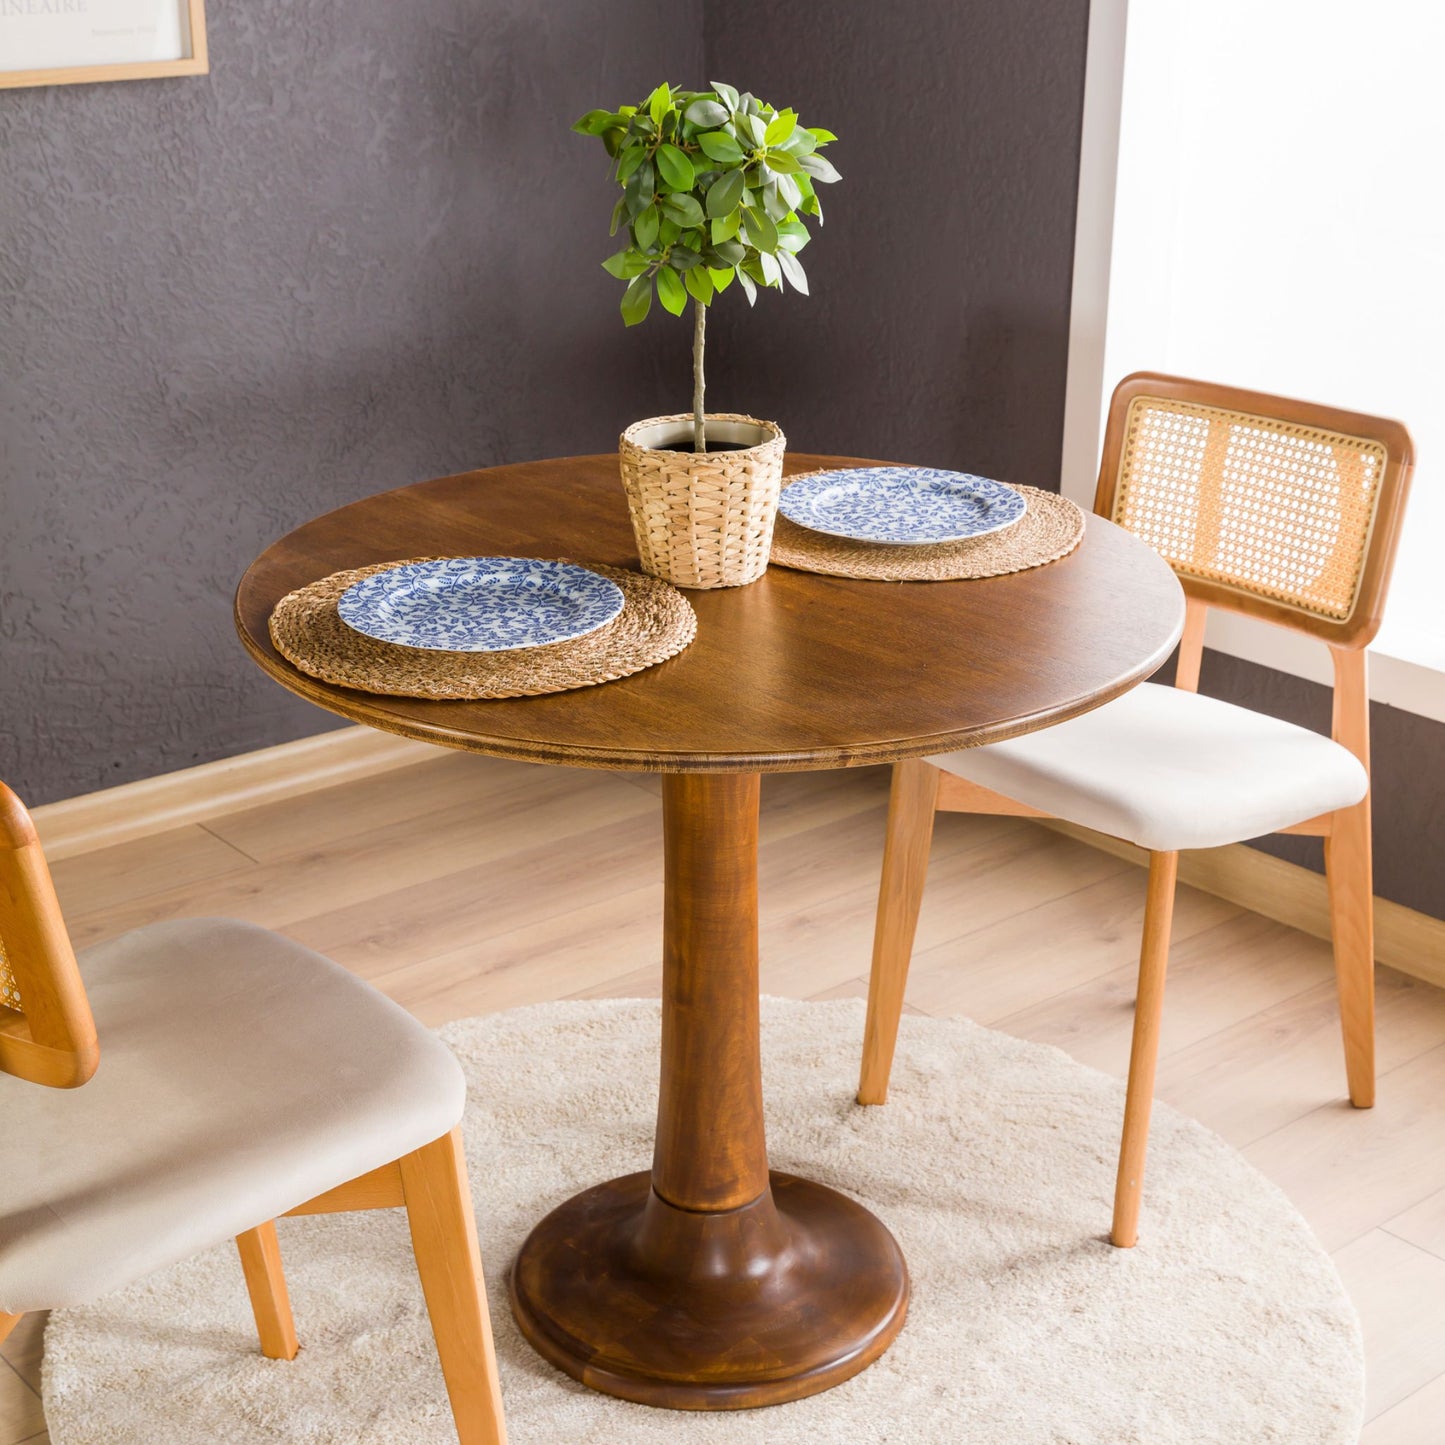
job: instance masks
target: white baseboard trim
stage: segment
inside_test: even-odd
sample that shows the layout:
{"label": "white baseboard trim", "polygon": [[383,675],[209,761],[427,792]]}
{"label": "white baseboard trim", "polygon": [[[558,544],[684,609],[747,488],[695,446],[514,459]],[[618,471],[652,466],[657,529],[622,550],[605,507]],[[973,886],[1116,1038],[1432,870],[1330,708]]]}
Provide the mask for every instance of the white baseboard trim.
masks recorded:
{"label": "white baseboard trim", "polygon": [[[437,757],[435,747],[363,726],[350,727],[38,807],[32,813],[49,857],[58,860],[246,808],[333,786]],[[1321,938],[1330,937],[1327,888],[1322,875],[1240,844],[1182,854],[1180,881]],[[1378,896],[1374,902],[1377,961],[1434,985],[1445,988],[1445,922]],[[1143,867],[1148,853],[1132,844],[1052,819],[1045,825]]]}
{"label": "white baseboard trim", "polygon": [[[1330,939],[1327,883],[1323,875],[1242,844],[1181,853],[1179,875],[1180,881],[1322,939]],[[1375,951],[1377,961],[1436,986],[1445,988],[1445,922],[1378,896],[1375,900]],[[1061,821],[1049,820],[1043,825],[1142,866],[1147,866],[1148,852],[1126,842]]]}
{"label": "white baseboard trim", "polygon": [[47,854],[53,861],[92,851],[241,809],[336,785],[438,756],[436,747],[359,726],[349,727],[41,806],[31,813]]}

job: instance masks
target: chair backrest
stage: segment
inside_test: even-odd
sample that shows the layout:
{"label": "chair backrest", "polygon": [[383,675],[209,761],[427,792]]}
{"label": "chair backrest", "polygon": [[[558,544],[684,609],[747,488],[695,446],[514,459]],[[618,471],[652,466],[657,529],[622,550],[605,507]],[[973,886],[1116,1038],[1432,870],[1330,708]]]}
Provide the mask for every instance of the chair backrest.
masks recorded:
{"label": "chair backrest", "polygon": [[1124,379],[1112,400],[1094,509],[1154,546],[1170,562],[1190,599],[1254,616],[1317,636],[1337,648],[1363,649],[1380,626],[1413,464],[1410,434],[1400,422],[1264,394],[1169,376],[1141,373]]}
{"label": "chair backrest", "polygon": [[14,793],[0,782],[0,1071],[43,1085],[68,1089],[85,1083],[94,1073],[100,1057],[96,1030],[51,876],[30,815]]}

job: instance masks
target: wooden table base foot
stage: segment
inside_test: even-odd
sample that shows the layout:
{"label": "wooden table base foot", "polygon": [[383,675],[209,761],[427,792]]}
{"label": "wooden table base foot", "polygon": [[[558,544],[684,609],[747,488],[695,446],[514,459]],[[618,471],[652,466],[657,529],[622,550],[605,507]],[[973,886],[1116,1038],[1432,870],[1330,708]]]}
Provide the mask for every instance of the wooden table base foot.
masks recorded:
{"label": "wooden table base foot", "polygon": [[640,1403],[676,1409],[723,1410],[770,1405],[814,1395],[855,1375],[883,1353],[898,1334],[906,1316],[909,1282],[901,1251],[886,1227],[861,1205],[820,1184],[774,1172],[768,1192],[741,1208],[715,1212],[680,1210],[659,1198],[646,1171],[597,1186],[564,1203],[537,1226],[524,1244],[511,1273],[511,1306],[526,1339],[551,1363],[594,1389]]}

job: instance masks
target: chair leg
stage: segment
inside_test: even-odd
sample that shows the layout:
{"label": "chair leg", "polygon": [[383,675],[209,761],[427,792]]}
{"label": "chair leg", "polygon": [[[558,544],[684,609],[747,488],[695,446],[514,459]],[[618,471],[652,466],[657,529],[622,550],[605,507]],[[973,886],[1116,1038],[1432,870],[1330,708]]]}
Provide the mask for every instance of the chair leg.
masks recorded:
{"label": "chair leg", "polygon": [[921,759],[910,759],[894,765],[870,976],[863,1053],[857,1099],[861,1105],[882,1105],[886,1099],[917,922],[927,873],[939,783],[939,769]]}
{"label": "chair leg", "polygon": [[400,1160],[405,1199],[416,1261],[431,1320],[460,1445],[507,1445],[497,1366],[487,1305],[474,1215],[459,1128]]}
{"label": "chair leg", "polygon": [[1349,1093],[1352,1103],[1361,1109],[1375,1105],[1375,989],[1372,868],[1369,800],[1333,815],[1331,833],[1324,841],[1333,945]]}
{"label": "chair leg", "polygon": [[10,1314],[0,1311],[0,1344],[4,1341],[24,1317],[24,1314]]}
{"label": "chair leg", "polygon": [[1150,856],[1147,893],[1120,1159],[1118,1170],[1111,1240],[1116,1247],[1127,1248],[1136,1244],[1149,1125],[1153,1099],[1178,864],[1178,852],[1153,852]]}
{"label": "chair leg", "polygon": [[274,1221],[270,1221],[238,1236],[236,1242],[253,1310],[262,1353],[265,1357],[280,1360],[294,1360],[299,1348]]}

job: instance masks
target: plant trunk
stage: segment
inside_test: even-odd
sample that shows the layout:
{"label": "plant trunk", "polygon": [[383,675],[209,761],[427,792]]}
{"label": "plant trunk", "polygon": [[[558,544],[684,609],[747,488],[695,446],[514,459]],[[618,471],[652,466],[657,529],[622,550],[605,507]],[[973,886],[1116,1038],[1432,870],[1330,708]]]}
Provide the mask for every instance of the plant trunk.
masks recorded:
{"label": "plant trunk", "polygon": [[696,454],[704,454],[706,450],[706,439],[704,405],[704,352],[706,309],[702,301],[695,299],[695,322],[693,348],[694,410],[694,445]]}

